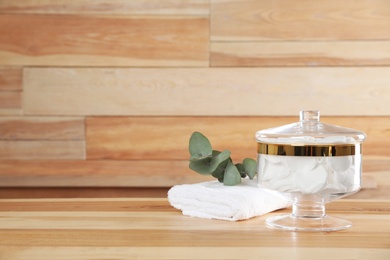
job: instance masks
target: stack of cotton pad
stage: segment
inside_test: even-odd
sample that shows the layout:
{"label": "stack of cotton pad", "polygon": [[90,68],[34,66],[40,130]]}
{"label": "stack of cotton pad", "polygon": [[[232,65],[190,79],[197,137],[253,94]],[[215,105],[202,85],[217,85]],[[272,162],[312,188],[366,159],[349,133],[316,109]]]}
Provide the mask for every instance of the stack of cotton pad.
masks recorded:
{"label": "stack of cotton pad", "polygon": [[259,176],[261,180],[261,185],[266,188],[283,192],[298,192],[306,194],[312,194],[320,192],[338,193],[342,193],[354,190],[360,183],[360,169],[355,169],[355,162],[362,160],[360,155],[348,156],[326,157],[285,156],[269,155],[259,154]]}

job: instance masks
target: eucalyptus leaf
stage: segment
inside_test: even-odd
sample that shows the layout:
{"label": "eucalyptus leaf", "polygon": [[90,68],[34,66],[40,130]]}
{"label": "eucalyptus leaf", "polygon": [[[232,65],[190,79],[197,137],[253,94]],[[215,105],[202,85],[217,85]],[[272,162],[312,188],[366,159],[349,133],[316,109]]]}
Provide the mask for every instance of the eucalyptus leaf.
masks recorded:
{"label": "eucalyptus leaf", "polygon": [[212,156],[216,156],[220,154],[222,152],[217,150],[212,150]]}
{"label": "eucalyptus leaf", "polygon": [[229,161],[226,168],[223,181],[223,184],[227,186],[233,186],[238,184],[241,183],[241,176],[236,166],[230,161]]}
{"label": "eucalyptus leaf", "polygon": [[189,166],[190,169],[194,171],[203,175],[211,175],[210,168],[210,166],[211,158],[206,158],[202,160],[190,161]]}
{"label": "eucalyptus leaf", "polygon": [[191,136],[189,142],[189,151],[191,156],[190,159],[191,162],[196,161],[202,160],[208,158],[212,156],[212,147],[210,141],[204,135],[199,132],[194,132]]}
{"label": "eucalyptus leaf", "polygon": [[234,165],[237,167],[237,168],[241,176],[241,178],[245,178],[247,175],[245,171],[244,167],[242,163],[238,163]]}
{"label": "eucalyptus leaf", "polygon": [[211,175],[216,178],[222,183],[227,186],[233,186],[241,183],[241,178],[246,178],[248,175],[250,179],[253,179],[256,174],[257,164],[255,160],[248,158],[244,159],[243,163],[234,164],[230,156],[232,152],[225,150],[222,152],[216,150],[212,150],[211,142],[201,132],[194,132],[191,136],[189,142],[190,161],[189,168],[198,173],[205,175]]}
{"label": "eucalyptus leaf", "polygon": [[250,158],[246,158],[243,160],[243,164],[245,172],[251,180],[252,179],[255,177],[257,170],[257,164],[255,160]]}
{"label": "eucalyptus leaf", "polygon": [[212,176],[219,179],[221,178],[223,180],[224,175],[225,171],[225,168],[221,167],[219,167],[211,173]]}
{"label": "eucalyptus leaf", "polygon": [[211,155],[204,156],[200,156],[199,155],[195,156],[191,156],[189,160],[192,162],[196,161],[200,161],[206,159],[210,159],[211,161]]}
{"label": "eucalyptus leaf", "polygon": [[[229,160],[231,152],[227,150],[222,151],[224,152],[220,152],[216,155],[214,156],[213,154],[210,164],[210,171],[213,172],[219,168],[226,168],[226,166]],[[218,152],[217,150],[216,152]]]}
{"label": "eucalyptus leaf", "polygon": [[[219,180],[220,179],[222,180],[219,182],[223,182],[223,176],[225,173],[225,169],[228,161],[231,160],[230,157],[230,151],[224,151],[224,153],[222,153],[219,151],[213,150],[213,155],[211,160],[210,167],[211,175]],[[223,158],[226,158],[226,160],[223,160]],[[226,154],[229,153],[229,155]]]}

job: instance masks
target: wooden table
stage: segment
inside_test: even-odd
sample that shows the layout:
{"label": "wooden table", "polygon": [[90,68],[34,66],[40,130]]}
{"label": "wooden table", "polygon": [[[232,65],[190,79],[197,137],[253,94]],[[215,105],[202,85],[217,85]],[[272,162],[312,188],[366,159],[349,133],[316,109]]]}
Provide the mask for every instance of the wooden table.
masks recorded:
{"label": "wooden table", "polygon": [[287,209],[245,221],[233,222],[193,218],[184,216],[178,211],[171,207],[166,199],[136,199],[16,199],[0,200],[0,259],[140,259],[319,259],[390,259],[390,200],[358,200],[344,199],[327,204],[328,213],[335,216],[342,216],[352,221],[354,226],[347,230],[327,233],[293,232],[276,230],[266,227],[264,221],[265,217],[290,211]]}

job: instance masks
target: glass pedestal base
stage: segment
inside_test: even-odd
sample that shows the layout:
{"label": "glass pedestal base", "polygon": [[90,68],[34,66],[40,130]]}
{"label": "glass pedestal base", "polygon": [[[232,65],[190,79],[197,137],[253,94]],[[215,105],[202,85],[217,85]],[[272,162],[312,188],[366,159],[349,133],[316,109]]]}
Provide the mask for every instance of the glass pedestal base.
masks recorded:
{"label": "glass pedestal base", "polygon": [[316,232],[321,231],[325,232],[332,231],[337,231],[341,230],[346,229],[352,226],[351,222],[347,220],[340,218],[333,217],[325,215],[325,216],[319,218],[305,217],[296,217],[292,214],[286,214],[267,218],[266,221],[267,225],[274,228],[290,231],[314,231]]}

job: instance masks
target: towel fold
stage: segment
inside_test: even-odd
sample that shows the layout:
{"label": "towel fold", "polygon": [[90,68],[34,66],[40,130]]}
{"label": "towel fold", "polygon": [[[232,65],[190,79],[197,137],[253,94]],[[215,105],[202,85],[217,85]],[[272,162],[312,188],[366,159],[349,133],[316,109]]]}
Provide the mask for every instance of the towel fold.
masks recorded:
{"label": "towel fold", "polygon": [[177,185],[171,188],[168,192],[168,200],[173,207],[182,211],[183,215],[202,218],[234,221],[247,219],[265,214],[275,210],[290,206],[289,201],[284,197],[278,193],[260,188],[254,180],[244,179],[241,184],[234,186],[225,186],[221,183],[217,181],[212,181],[194,184],[189,184]]}

